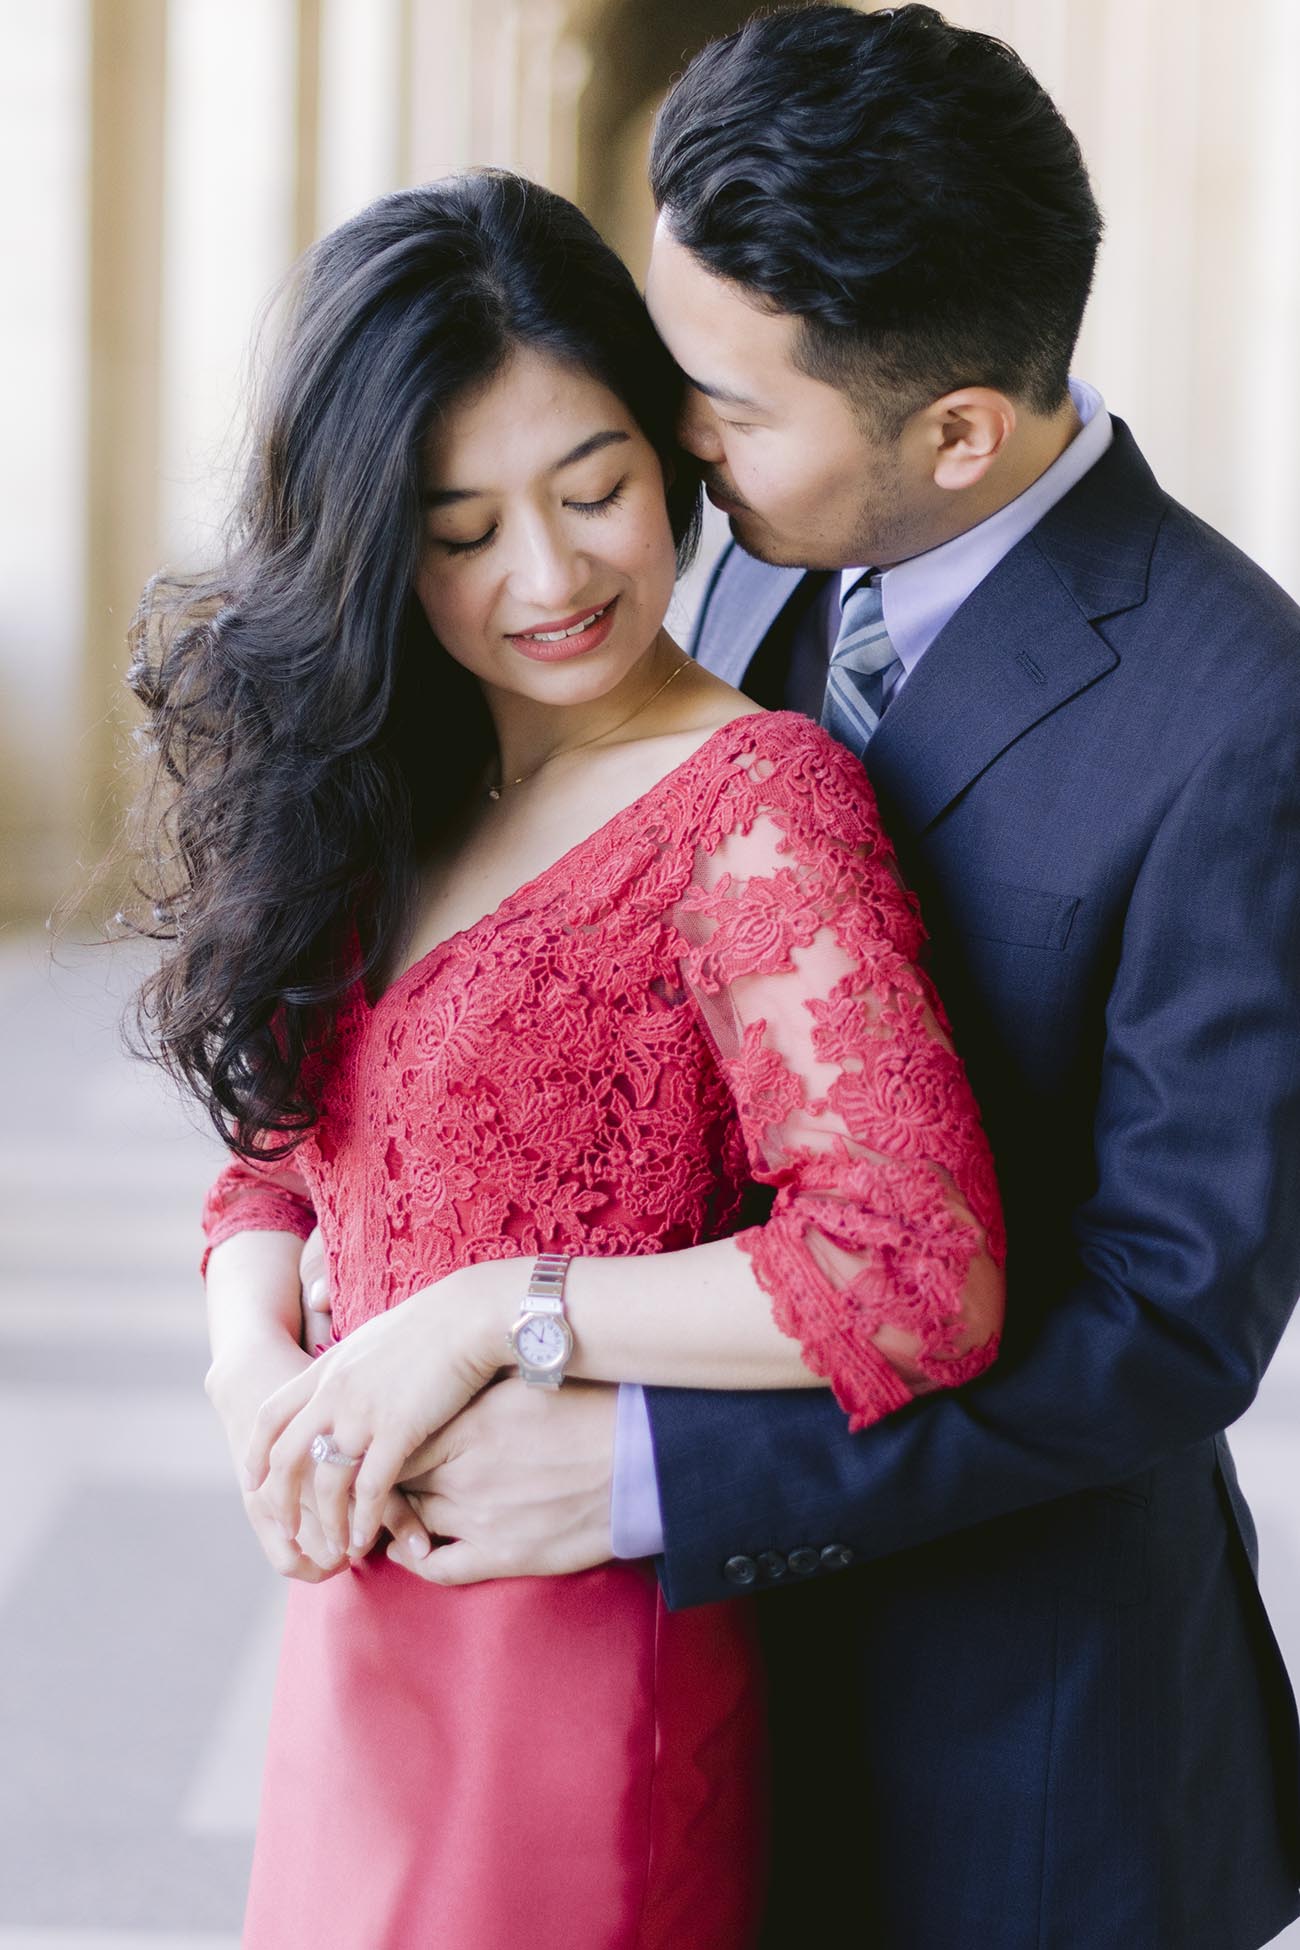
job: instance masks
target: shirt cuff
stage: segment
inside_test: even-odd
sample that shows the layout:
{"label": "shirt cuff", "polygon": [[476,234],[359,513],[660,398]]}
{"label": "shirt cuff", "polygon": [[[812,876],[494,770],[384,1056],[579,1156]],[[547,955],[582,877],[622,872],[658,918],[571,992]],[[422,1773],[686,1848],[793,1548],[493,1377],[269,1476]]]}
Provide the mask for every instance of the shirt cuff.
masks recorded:
{"label": "shirt cuff", "polygon": [[648,1411],[643,1387],[623,1383],[618,1390],[611,1490],[611,1546],[616,1559],[636,1559],[661,1555],[664,1545],[663,1526]]}

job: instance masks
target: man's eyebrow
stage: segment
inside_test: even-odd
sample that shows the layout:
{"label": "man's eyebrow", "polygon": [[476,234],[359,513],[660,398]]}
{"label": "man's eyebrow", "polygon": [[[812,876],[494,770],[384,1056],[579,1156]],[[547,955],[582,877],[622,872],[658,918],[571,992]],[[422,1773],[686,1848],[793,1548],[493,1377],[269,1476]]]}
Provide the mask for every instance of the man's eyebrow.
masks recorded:
{"label": "man's eyebrow", "polygon": [[[558,473],[608,446],[628,442],[631,436],[624,430],[608,429],[589,436],[551,466],[549,473]],[[422,505],[428,508],[484,497],[491,490],[459,489],[433,489],[422,492]]]}
{"label": "man's eyebrow", "polygon": [[763,411],[759,402],[726,388],[704,382],[689,375],[684,375],[689,386],[709,398],[723,403],[758,411]]}

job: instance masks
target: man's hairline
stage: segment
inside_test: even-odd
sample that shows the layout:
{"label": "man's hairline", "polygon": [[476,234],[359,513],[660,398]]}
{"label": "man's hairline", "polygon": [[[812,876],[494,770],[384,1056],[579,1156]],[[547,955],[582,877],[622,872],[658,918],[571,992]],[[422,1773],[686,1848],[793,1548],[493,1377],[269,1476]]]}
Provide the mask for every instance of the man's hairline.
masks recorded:
{"label": "man's hairline", "polygon": [[[734,291],[752,309],[766,316],[791,318],[796,328],[790,356],[794,371],[837,392],[846,401],[864,432],[874,437],[897,441],[907,421],[961,386],[950,387],[928,399],[922,399],[896,414],[884,415],[863,391],[841,384],[812,369],[819,333],[830,334],[814,314],[785,310],[760,288],[716,270],[696,249],[679,236],[673,222],[670,202],[656,203],[657,214],[671,240],[693,260],[705,274]],[[688,374],[687,382],[705,395],[762,411],[760,404],[716,387],[703,386]],[[986,380],[963,382],[1002,393],[1018,408],[1035,415],[1040,413],[1024,394],[1015,394]],[[860,347],[864,369],[871,360],[870,348]],[[1069,396],[1068,387],[1059,404],[1063,407]]]}

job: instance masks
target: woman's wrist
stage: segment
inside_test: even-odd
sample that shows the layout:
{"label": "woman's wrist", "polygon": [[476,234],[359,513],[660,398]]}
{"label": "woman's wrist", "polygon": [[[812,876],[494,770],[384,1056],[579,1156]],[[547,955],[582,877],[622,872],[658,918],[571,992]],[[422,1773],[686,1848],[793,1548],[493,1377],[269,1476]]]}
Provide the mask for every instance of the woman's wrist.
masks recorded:
{"label": "woman's wrist", "polygon": [[528,1282],[536,1260],[531,1256],[479,1262],[460,1269],[426,1292],[439,1298],[432,1305],[443,1314],[453,1360],[484,1385],[513,1360],[508,1335],[523,1309]]}
{"label": "woman's wrist", "polygon": [[204,1379],[204,1390],[223,1424],[229,1425],[232,1418],[243,1420],[248,1414],[250,1401],[254,1411],[264,1398],[312,1359],[286,1331],[269,1329],[250,1335],[222,1348],[212,1359]]}

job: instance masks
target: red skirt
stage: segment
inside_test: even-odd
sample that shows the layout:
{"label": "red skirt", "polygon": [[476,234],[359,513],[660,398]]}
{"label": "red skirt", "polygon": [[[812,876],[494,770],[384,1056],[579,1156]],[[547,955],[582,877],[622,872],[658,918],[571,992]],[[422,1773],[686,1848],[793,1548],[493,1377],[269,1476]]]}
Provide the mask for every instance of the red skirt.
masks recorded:
{"label": "red skirt", "polygon": [[766,1762],[761,1674],[751,1614],[744,1601],[669,1613],[647,1565],[621,1563],[562,1578],[509,1580],[446,1590],[428,1585],[380,1555],[320,1586],[292,1585],[275,1700],[244,1940],[246,1950],[669,1950],[746,1950],[757,1938],[766,1847]]}

